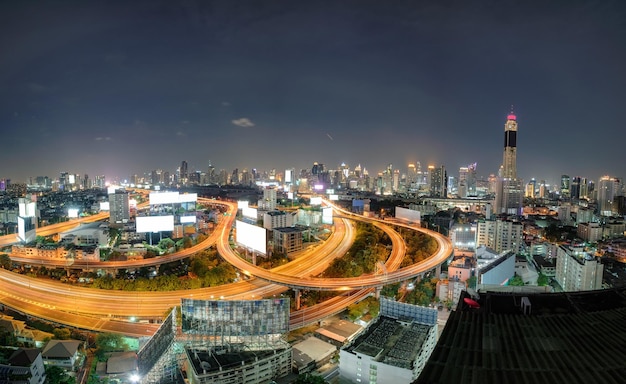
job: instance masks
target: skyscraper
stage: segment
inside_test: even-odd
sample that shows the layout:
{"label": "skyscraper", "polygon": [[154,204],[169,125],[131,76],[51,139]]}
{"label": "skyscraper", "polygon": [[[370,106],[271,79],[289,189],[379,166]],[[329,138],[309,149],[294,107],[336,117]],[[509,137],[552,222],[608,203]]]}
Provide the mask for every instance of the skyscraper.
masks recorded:
{"label": "skyscraper", "polygon": [[507,116],[507,120],[505,124],[504,147],[503,162],[502,164],[503,168],[502,177],[508,179],[517,179],[516,158],[517,149],[516,144],[517,129],[518,127],[516,119],[516,115],[512,112]]}
{"label": "skyscraper", "polygon": [[617,208],[615,200],[616,196],[620,195],[620,180],[609,176],[602,176],[598,182],[597,201],[598,213],[602,216],[611,216],[617,213]]}
{"label": "skyscraper", "polygon": [[447,198],[447,174],[444,166],[443,165],[439,167],[429,166],[429,170],[433,170],[430,173],[430,196],[433,197]]}
{"label": "skyscraper", "polygon": [[496,194],[494,204],[494,209],[496,214],[518,215],[521,214],[523,191],[522,181],[517,179],[516,158],[517,151],[516,144],[517,130],[518,126],[516,116],[512,111],[507,117],[505,126],[503,162],[496,184]]}

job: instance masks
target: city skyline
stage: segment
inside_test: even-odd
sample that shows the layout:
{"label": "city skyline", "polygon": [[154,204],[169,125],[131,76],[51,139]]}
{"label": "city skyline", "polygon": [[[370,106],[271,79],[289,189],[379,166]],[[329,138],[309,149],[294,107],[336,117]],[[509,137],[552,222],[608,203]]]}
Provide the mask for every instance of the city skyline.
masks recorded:
{"label": "city skyline", "polygon": [[626,34],[622,21],[626,15],[626,6],[619,2],[602,4],[587,2],[487,2],[476,5],[459,2],[443,5],[406,2],[331,2],[297,3],[281,1],[228,3],[139,1],[130,3],[7,3],[0,5],[1,51],[12,52],[0,61],[0,122],[4,134],[1,177],[22,183],[37,175],[55,177],[63,171],[122,180],[157,168],[173,172],[183,159],[194,169],[207,170],[210,161],[217,169],[304,169],[318,161],[332,168],[346,162],[352,169],[361,163],[373,176],[390,164],[404,173],[409,163],[444,165],[452,176],[469,163],[478,163],[478,175],[496,174],[502,162],[502,127],[512,103],[519,122],[517,165],[519,177],[527,183],[531,178],[556,183],[562,173],[597,180],[604,175],[624,176],[618,155],[626,135],[619,127],[624,96],[626,53],[620,48]]}

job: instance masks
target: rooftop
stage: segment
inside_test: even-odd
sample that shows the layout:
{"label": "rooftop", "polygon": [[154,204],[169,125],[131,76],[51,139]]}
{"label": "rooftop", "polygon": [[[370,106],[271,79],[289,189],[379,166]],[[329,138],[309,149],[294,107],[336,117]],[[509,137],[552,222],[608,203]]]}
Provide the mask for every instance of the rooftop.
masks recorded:
{"label": "rooftop", "polygon": [[[464,292],[460,300],[459,309],[451,313],[446,326],[426,366],[415,383],[527,383],[550,382],[585,383],[622,383],[626,374],[626,351],[623,347],[626,343],[626,330],[623,326],[626,315],[626,289],[569,293],[535,294],[486,293],[477,298],[480,308],[472,309],[463,300],[469,296]],[[523,311],[522,303],[526,304],[526,315]]]}

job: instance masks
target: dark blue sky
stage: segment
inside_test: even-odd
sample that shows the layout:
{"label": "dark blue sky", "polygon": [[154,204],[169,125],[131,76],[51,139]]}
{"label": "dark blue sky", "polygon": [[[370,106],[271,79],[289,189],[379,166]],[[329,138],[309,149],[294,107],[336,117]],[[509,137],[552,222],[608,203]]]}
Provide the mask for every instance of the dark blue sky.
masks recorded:
{"label": "dark blue sky", "polygon": [[309,167],[315,160],[331,167],[343,162],[353,167],[360,163],[374,174],[390,163],[404,172],[407,162],[443,164],[453,176],[461,165],[477,162],[480,176],[496,172],[502,160],[504,122],[512,103],[518,116],[518,176],[556,181],[562,173],[596,179],[603,174],[623,177],[625,132],[622,116],[626,99],[626,2],[622,1],[214,1],[149,1],[7,1],[0,3],[0,127],[3,133],[0,154],[0,177],[21,181],[36,175],[58,176],[61,171],[122,178],[159,168],[172,172],[185,159],[192,169],[206,170],[210,161],[218,169]]}

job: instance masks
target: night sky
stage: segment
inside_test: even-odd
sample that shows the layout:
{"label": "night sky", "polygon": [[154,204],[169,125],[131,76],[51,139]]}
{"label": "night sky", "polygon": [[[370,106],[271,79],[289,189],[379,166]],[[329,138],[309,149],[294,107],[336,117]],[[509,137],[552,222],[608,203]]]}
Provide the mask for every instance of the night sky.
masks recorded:
{"label": "night sky", "polygon": [[124,179],[156,169],[172,172],[186,159],[190,170],[206,170],[210,161],[216,169],[309,169],[315,160],[332,168],[343,162],[353,168],[360,163],[374,175],[390,164],[404,172],[408,162],[445,165],[451,175],[457,175],[459,167],[478,161],[478,175],[496,173],[502,160],[504,122],[512,104],[518,117],[518,175],[527,181],[532,177],[554,183],[563,173],[597,180],[600,175],[624,176],[626,76],[626,1],[340,1],[14,1],[0,2],[0,177],[20,181],[42,174],[56,178],[61,171]]}

